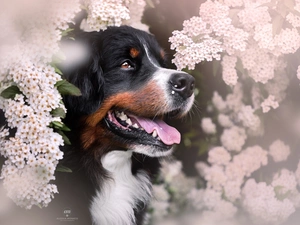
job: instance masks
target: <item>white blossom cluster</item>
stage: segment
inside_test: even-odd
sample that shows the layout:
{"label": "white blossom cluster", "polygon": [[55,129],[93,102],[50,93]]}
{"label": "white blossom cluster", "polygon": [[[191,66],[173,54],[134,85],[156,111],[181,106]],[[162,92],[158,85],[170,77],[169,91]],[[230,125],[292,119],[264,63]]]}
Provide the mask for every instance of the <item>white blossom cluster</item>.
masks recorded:
{"label": "white blossom cluster", "polygon": [[0,25],[3,37],[0,46],[0,88],[1,92],[14,86],[14,95],[0,98],[0,107],[6,116],[7,126],[1,129],[0,154],[6,158],[1,173],[3,184],[7,191],[8,196],[14,200],[17,205],[28,208],[36,205],[43,207],[47,206],[58,190],[53,181],[55,180],[54,173],[59,162],[63,157],[63,152],[59,149],[64,143],[62,136],[51,128],[51,123],[61,124],[61,117],[52,114],[53,110],[60,109],[65,114],[66,110],[62,102],[62,98],[55,85],[62,78],[49,63],[52,62],[53,56],[59,52],[59,42],[64,32],[69,26],[76,14],[81,8],[78,0],[69,0],[63,1],[57,0],[46,2],[37,0],[21,1],[19,5],[4,4],[0,7],[1,17],[5,18]]}
{"label": "white blossom cluster", "polygon": [[[47,206],[53,197],[58,191],[56,185],[52,183],[55,179],[54,174],[59,161],[63,156],[63,152],[58,148],[64,144],[62,136],[53,130],[53,124],[62,125],[60,117],[51,113],[57,109],[66,114],[66,110],[62,102],[62,98],[55,85],[62,78],[50,64],[54,60],[63,60],[65,56],[61,55],[60,42],[61,38],[68,32],[69,24],[74,22],[75,15],[84,7],[88,16],[85,22],[90,30],[99,30],[111,25],[116,26],[123,24],[134,25],[139,28],[148,29],[145,25],[142,25],[141,20],[146,4],[145,0],[105,0],[101,1],[87,0],[83,2],[83,7],[79,0],[55,0],[46,2],[39,0],[20,0],[18,5],[0,3],[0,27],[1,31],[0,38],[0,88],[1,92],[11,85],[16,88],[17,94],[8,98],[1,98],[0,108],[4,111],[8,127],[1,130],[0,154],[7,158],[2,168],[1,177],[10,197],[19,205],[30,209],[32,205]],[[8,137],[10,129],[17,129],[13,137]]]}
{"label": "white blossom cluster", "polygon": [[[287,220],[296,210],[299,206],[300,193],[297,190],[297,182],[299,182],[300,176],[299,169],[295,172],[284,169],[273,175],[271,185],[265,181],[258,182],[251,176],[263,167],[268,166],[270,160],[276,163],[287,161],[291,151],[289,145],[285,144],[282,140],[278,139],[270,143],[269,149],[263,149],[260,145],[248,146],[246,142],[249,138],[264,135],[263,118],[256,113],[260,106],[256,107],[244,104],[245,94],[243,89],[243,85],[240,81],[233,89],[233,92],[228,94],[225,99],[215,91],[213,95],[212,102],[213,107],[218,116],[216,120],[209,117],[204,117],[201,125],[204,132],[211,126],[203,127],[203,120],[207,120],[210,124],[214,124],[214,129],[219,126],[221,131],[219,138],[221,146],[212,147],[208,152],[208,157],[207,161],[209,164],[202,162],[197,163],[196,167],[200,175],[206,182],[206,188],[197,190],[193,192],[193,198],[190,199],[190,205],[200,204],[203,208],[199,209],[202,216],[199,220],[209,221],[210,224],[217,224],[227,220],[229,224],[242,223],[236,218],[243,218],[242,212],[247,212],[249,224],[281,224]],[[224,210],[228,210],[233,207],[237,209],[230,214],[220,215],[221,209],[216,210],[211,206],[212,202],[219,206],[225,201]],[[271,102],[268,107],[278,108],[278,105]],[[213,194],[220,197],[214,198],[210,195]],[[206,199],[213,199],[207,203]],[[268,100],[273,100],[272,95]]]}
{"label": "white blossom cluster", "polygon": [[[213,141],[209,147],[207,162],[196,162],[196,169],[206,184],[199,188],[195,187],[188,193],[186,201],[195,213],[193,222],[184,224],[209,224],[213,225],[222,224],[276,225],[285,223],[300,208],[300,159],[298,165],[290,165],[293,149],[287,141],[288,133],[283,139],[276,130],[272,131],[276,125],[276,117],[287,110],[281,110],[280,104],[287,105],[286,101],[288,88],[292,75],[296,75],[300,79],[300,66],[296,67],[296,71],[291,71],[288,65],[287,56],[296,53],[300,46],[299,20],[300,6],[300,1],[282,1],[260,0],[255,1],[241,0],[208,0],[200,5],[199,15],[188,20],[184,21],[182,31],[175,30],[170,38],[171,48],[176,51],[173,62],[179,70],[184,68],[195,69],[195,65],[203,61],[221,60],[222,76],[224,83],[230,86],[231,90],[225,95],[220,95],[218,91],[214,90],[210,106],[206,107],[209,116],[204,115],[201,121],[200,127],[207,137],[206,141]],[[289,169],[283,167],[289,165]],[[175,222],[171,224],[181,224]]]}
{"label": "white blossom cluster", "polygon": [[286,70],[286,64],[282,56],[295,53],[300,46],[299,20],[300,4],[298,1],[288,1],[284,2],[267,0],[251,1],[242,0],[238,1],[230,1],[208,0],[201,4],[198,16],[184,21],[182,31],[175,30],[169,40],[171,43],[171,48],[176,50],[175,57],[172,61],[177,67],[180,70],[186,67],[191,70],[195,68],[195,65],[203,61],[221,60],[222,70],[222,78],[227,85],[234,86],[242,79],[252,78],[255,87],[257,83],[268,84],[263,88],[267,95],[260,94],[260,102],[263,112],[269,111],[271,107],[276,108],[280,101],[284,100],[283,93],[286,88],[282,82],[276,82],[276,76],[283,77],[280,79],[289,79]]}
{"label": "white blossom cluster", "polygon": [[215,134],[216,132],[216,125],[212,122],[211,118],[202,118],[201,125],[203,131],[208,134]]}
{"label": "white blossom cluster", "polygon": [[179,213],[181,209],[181,205],[186,203],[186,196],[193,190],[196,185],[196,180],[193,178],[186,177],[182,171],[182,163],[179,161],[174,161],[170,162],[166,161],[162,161],[161,175],[159,179],[162,183],[153,185],[153,199],[151,203],[150,207],[153,211],[151,215],[151,224],[159,224],[162,220],[164,225],[166,223],[165,218],[171,214],[175,215]]}
{"label": "white blossom cluster", "polygon": [[146,3],[144,0],[85,0],[84,4],[87,11],[88,15],[87,19],[83,21],[82,27],[85,30],[94,31],[98,31],[102,29],[106,29],[109,26],[120,26],[124,24],[130,25],[144,30],[148,30],[147,26],[142,24],[141,21],[144,10]]}

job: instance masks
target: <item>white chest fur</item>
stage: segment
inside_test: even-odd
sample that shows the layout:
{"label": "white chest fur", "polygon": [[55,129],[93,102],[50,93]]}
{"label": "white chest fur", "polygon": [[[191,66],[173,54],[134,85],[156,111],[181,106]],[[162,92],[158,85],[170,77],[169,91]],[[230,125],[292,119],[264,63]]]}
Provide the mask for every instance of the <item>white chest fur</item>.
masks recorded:
{"label": "white chest fur", "polygon": [[101,188],[101,191],[97,191],[95,196],[92,201],[90,209],[94,225],[135,225],[134,209],[137,207],[137,203],[141,201],[147,203],[151,197],[151,184],[148,176],[144,171],[140,171],[134,176],[132,175],[131,168],[131,161],[132,151],[113,151],[102,157],[102,165],[110,174],[111,179],[106,179],[105,182]]}

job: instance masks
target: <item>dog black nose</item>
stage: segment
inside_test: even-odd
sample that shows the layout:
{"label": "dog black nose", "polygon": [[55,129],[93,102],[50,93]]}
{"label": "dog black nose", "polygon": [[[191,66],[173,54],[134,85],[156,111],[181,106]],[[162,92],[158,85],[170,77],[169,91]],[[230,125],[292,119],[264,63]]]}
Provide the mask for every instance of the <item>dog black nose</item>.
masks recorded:
{"label": "dog black nose", "polygon": [[193,93],[195,85],[195,78],[190,75],[186,73],[175,73],[174,75],[173,73],[170,79],[171,89],[172,87],[172,93],[176,92],[177,93],[185,99],[189,98]]}

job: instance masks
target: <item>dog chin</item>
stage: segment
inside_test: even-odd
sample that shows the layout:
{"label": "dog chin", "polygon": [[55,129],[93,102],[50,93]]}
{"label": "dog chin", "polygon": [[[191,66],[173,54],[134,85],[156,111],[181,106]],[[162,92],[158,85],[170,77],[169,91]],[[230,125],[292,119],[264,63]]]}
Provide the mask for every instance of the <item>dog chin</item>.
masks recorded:
{"label": "dog chin", "polygon": [[165,157],[171,155],[173,152],[173,147],[171,147],[168,149],[163,149],[163,150],[159,147],[154,146],[142,145],[134,145],[136,146],[131,146],[130,148],[133,152],[145,155],[151,157]]}

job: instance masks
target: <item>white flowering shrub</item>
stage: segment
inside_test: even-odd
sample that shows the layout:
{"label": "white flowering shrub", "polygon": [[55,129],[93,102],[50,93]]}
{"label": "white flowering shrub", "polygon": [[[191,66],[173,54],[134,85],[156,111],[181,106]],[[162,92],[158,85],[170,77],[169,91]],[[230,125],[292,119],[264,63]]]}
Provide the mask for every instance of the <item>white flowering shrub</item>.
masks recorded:
{"label": "white flowering shrub", "polygon": [[[68,84],[62,78],[57,69],[51,65],[53,57],[59,50],[59,41],[80,8],[79,2],[70,0],[64,1],[55,0],[41,6],[38,0],[29,2],[21,1],[20,5],[9,8],[10,4],[2,5],[0,14],[4,21],[0,29],[5,31],[0,46],[0,64],[1,92],[0,107],[3,111],[6,118],[7,125],[1,129],[0,154],[6,158],[1,171],[1,177],[10,197],[20,206],[30,208],[34,205],[42,207],[47,205],[58,191],[56,185],[52,182],[55,180],[54,173],[59,162],[63,157],[63,153],[60,148],[67,140],[62,131],[69,130],[62,122],[66,112],[60,91]],[[80,94],[79,90],[72,88],[69,93]]]}
{"label": "white flowering shrub", "polygon": [[[289,219],[299,208],[300,191],[299,180],[300,162],[297,146],[291,142],[291,136],[299,139],[298,133],[288,134],[280,132],[284,123],[292,127],[296,122],[289,111],[294,109],[298,112],[298,105],[289,90],[295,77],[299,77],[299,63],[300,33],[300,1],[296,0],[281,1],[263,0],[253,1],[249,0],[207,0],[200,4],[199,15],[183,22],[183,29],[174,31],[169,39],[171,46],[175,51],[173,62],[179,70],[188,69],[191,73],[201,67],[196,67],[198,63],[214,61],[211,65],[216,69],[220,66],[220,76],[214,75],[216,79],[220,77],[227,88],[226,95],[215,88],[208,111],[203,113],[199,127],[202,131],[206,144],[200,141],[200,152],[207,151],[207,162],[197,162],[196,166],[199,176],[200,186],[192,188],[186,197],[182,197],[180,202],[185,201],[185,209],[190,219],[181,224],[253,224],[257,225],[270,224],[288,224]],[[180,224],[177,219],[171,224]],[[209,74],[204,74],[203,83],[206,78]],[[283,119],[290,122],[277,122]],[[192,144],[192,140],[184,142]],[[288,105],[297,105],[293,108]],[[187,139],[192,135],[188,134]],[[292,63],[291,58],[295,59]]]}
{"label": "white flowering shrub", "polygon": [[59,167],[58,163],[63,157],[63,153],[59,148],[65,144],[69,144],[69,140],[62,132],[70,130],[62,121],[67,112],[62,100],[62,94],[80,95],[80,91],[63,79],[61,71],[54,65],[64,59],[60,47],[60,40],[70,32],[69,25],[75,22],[75,17],[84,7],[88,14],[86,21],[82,26],[90,30],[104,29],[110,25],[133,24],[141,27],[141,19],[146,3],[142,0],[127,0],[113,1],[109,0],[97,1],[89,0],[82,2],[78,0],[52,0],[47,2],[39,0],[20,0],[17,5],[3,2],[0,3],[0,94],[0,108],[4,113],[6,124],[0,131],[0,155],[4,157],[5,161],[1,169],[1,178],[9,196],[18,205],[29,209],[34,205],[46,207],[60,190],[55,184],[55,171],[69,171],[68,168]]}
{"label": "white flowering shrub", "polygon": [[81,25],[82,29],[89,31],[97,31],[101,29],[105,29],[109,26],[119,26],[123,24],[127,24],[143,30],[148,30],[147,26],[141,23],[142,18],[146,4],[145,0],[84,0],[83,4],[88,14],[87,19],[83,20]]}

